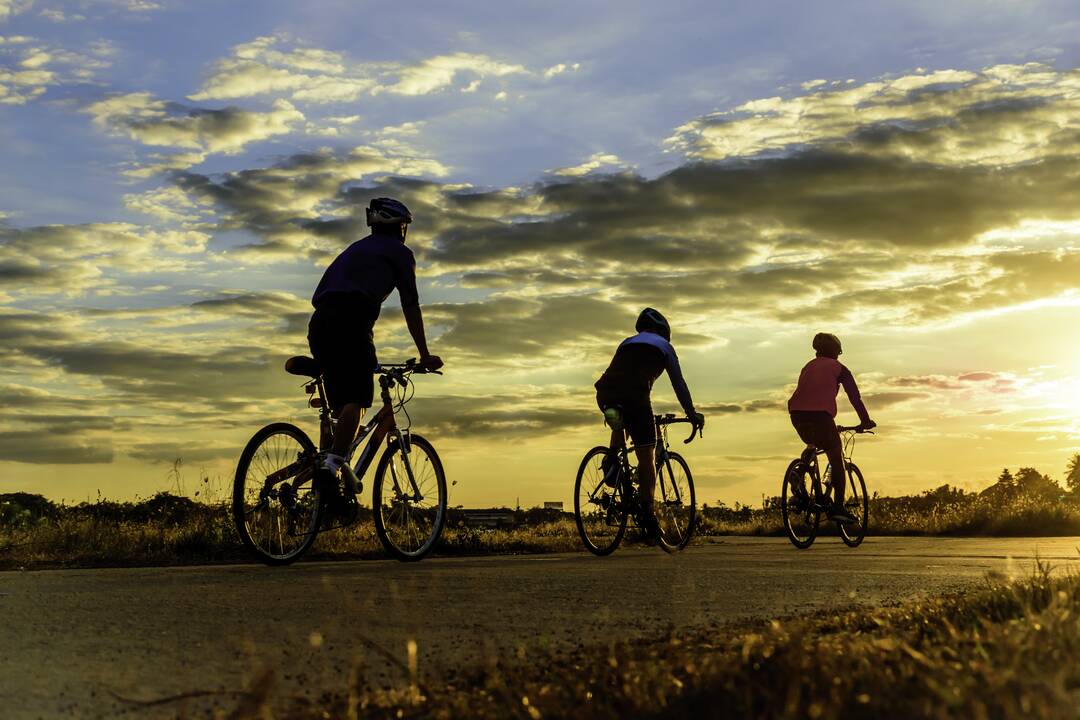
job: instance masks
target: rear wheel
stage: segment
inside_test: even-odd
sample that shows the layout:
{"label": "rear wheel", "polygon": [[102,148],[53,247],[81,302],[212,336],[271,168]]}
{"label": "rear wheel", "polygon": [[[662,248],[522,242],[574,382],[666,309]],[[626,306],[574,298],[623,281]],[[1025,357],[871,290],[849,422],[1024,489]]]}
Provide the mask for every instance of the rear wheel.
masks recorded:
{"label": "rear wheel", "polygon": [[696,517],[696,499],[693,481],[688,465],[684,459],[676,453],[669,453],[667,461],[661,464],[657,471],[655,498],[655,510],[660,532],[658,543],[663,550],[670,553],[676,552],[684,548],[690,540],[694,532]]}
{"label": "rear wheel", "polygon": [[440,537],[445,521],[447,498],[445,475],[441,462],[432,445],[423,437],[413,434],[409,439],[408,466],[400,442],[393,441],[383,454],[375,475],[373,492],[374,520],[377,533],[387,552],[401,561],[418,561],[431,552]]}
{"label": "rear wheel", "polygon": [[270,565],[285,565],[299,559],[310,547],[316,538],[322,509],[319,491],[312,482],[318,453],[311,439],[299,428],[287,423],[274,423],[259,430],[251,439],[242,452],[235,475],[233,494],[233,520],[243,545],[260,561]]}
{"label": "rear wheel", "polygon": [[618,546],[625,534],[628,518],[621,488],[627,483],[616,482],[616,488],[605,485],[602,464],[609,451],[608,447],[598,446],[590,450],[582,460],[576,477],[574,507],[575,519],[579,533],[586,548],[595,555],[602,556],[612,553]]}
{"label": "rear wheel", "polygon": [[848,493],[844,503],[845,508],[857,518],[858,522],[854,524],[839,524],[840,536],[843,542],[850,547],[855,547],[861,544],[865,536],[868,525],[868,501],[864,479],[858,467],[852,463],[848,463]]}
{"label": "rear wheel", "polygon": [[800,457],[790,463],[784,476],[781,499],[781,509],[785,529],[792,544],[799,549],[809,548],[815,540],[820,520],[820,513],[814,510],[809,496],[810,488],[809,468]]}

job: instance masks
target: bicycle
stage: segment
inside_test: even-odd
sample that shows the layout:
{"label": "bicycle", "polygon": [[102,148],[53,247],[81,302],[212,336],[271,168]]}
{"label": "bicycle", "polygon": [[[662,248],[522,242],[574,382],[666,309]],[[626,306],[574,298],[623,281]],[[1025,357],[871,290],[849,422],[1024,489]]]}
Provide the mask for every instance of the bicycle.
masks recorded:
{"label": "bicycle", "polygon": [[[376,454],[373,432],[382,421],[389,424],[384,450],[374,475],[372,511],[376,532],[387,553],[402,561],[418,561],[428,554],[438,541],[446,518],[447,489],[443,464],[429,441],[410,431],[411,421],[404,406],[416,395],[412,375],[430,372],[413,360],[400,364],[385,364],[378,367],[382,406],[371,420],[360,429],[341,469],[345,481],[344,500],[351,509],[351,517],[336,525],[323,526],[328,509],[324,494],[315,479],[324,453],[331,445],[336,421],[328,407],[321,372],[315,359],[298,355],[285,363],[287,373],[312,378],[304,386],[310,406],[319,410],[320,441],[318,450],[305,432],[291,423],[273,423],[257,431],[244,448],[237,467],[233,492],[233,520],[243,544],[257,559],[269,565],[285,565],[297,561],[310,548],[319,532],[345,527],[357,521],[362,481]],[[367,444],[348,474],[352,457],[366,438]],[[399,410],[410,420],[403,430],[395,420]]]}
{"label": "bicycle", "polygon": [[[606,446],[597,446],[588,451],[580,464],[575,483],[575,521],[585,547],[596,556],[610,555],[619,546],[632,517],[636,527],[643,527],[641,516],[643,509],[638,501],[637,474],[630,461],[633,448],[624,446],[614,450]],[[696,517],[695,492],[689,466],[682,456],[668,449],[668,425],[694,422],[688,418],[678,418],[673,414],[654,416],[657,431],[656,472],[657,518],[661,531],[656,543],[666,552],[672,553],[682,550],[692,538]],[[610,478],[605,478],[602,465],[609,453],[616,453],[618,471]],[[684,443],[689,444],[702,430],[696,424]]]}
{"label": "bicycle", "polygon": [[[792,544],[799,549],[809,548],[816,538],[822,514],[827,512],[832,503],[832,467],[827,465],[823,477],[819,470],[818,456],[823,455],[824,451],[809,444],[802,454],[789,464],[782,483],[781,508],[785,529]],[[856,547],[862,543],[868,527],[868,500],[862,471],[851,461],[855,436],[862,433],[875,434],[858,426],[849,427],[837,426],[843,441],[843,452],[848,480],[848,493],[843,506],[856,517],[857,522],[852,524],[837,523],[841,540],[849,547]],[[809,491],[806,482],[807,475],[811,480]]]}

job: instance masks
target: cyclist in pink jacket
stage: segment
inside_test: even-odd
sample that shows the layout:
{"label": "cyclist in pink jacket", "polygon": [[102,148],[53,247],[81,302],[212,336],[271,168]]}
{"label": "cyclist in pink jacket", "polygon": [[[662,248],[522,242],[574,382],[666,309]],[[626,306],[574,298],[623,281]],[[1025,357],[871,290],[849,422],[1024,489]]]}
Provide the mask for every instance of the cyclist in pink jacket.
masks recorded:
{"label": "cyclist in pink jacket", "polygon": [[789,400],[788,407],[793,427],[804,442],[825,451],[830,464],[835,492],[832,508],[828,513],[829,519],[843,523],[854,523],[858,520],[843,506],[846,487],[845,478],[846,474],[841,441],[834,419],[837,413],[836,397],[841,384],[861,421],[860,430],[873,429],[877,424],[870,419],[851,371],[837,360],[843,349],[836,335],[818,332],[812,344],[817,356],[804,366],[800,375],[797,388]]}

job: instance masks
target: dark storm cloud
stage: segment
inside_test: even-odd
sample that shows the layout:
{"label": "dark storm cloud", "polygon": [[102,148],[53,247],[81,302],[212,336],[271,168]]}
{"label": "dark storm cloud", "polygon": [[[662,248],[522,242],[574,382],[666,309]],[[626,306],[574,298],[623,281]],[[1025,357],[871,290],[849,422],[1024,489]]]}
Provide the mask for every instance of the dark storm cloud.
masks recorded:
{"label": "dark storm cloud", "polygon": [[212,176],[186,172],[173,176],[178,187],[216,208],[221,229],[248,229],[260,239],[244,251],[281,259],[323,260],[366,231],[362,209],[374,195],[401,196],[417,218],[409,236],[423,276],[434,277],[435,287],[462,286],[497,293],[477,302],[430,308],[450,348],[474,352],[489,346],[496,355],[534,352],[538,342],[517,328],[552,322],[544,307],[581,301],[557,299],[572,295],[591,299],[577,312],[561,312],[563,335],[579,343],[595,340],[605,327],[626,327],[627,308],[655,305],[721,320],[765,319],[792,322],[861,316],[905,323],[923,323],[1061,293],[1076,286],[1076,255],[1040,256],[992,251],[973,255],[966,252],[984,232],[1012,227],[1029,218],[1071,220],[1080,206],[1077,125],[1068,119],[1076,103],[1073,73],[1059,73],[1043,66],[1001,66],[978,73],[951,71],[903,76],[861,86],[833,86],[790,99],[768,98],[679,129],[697,159],[654,179],[627,172],[552,179],[521,188],[478,189],[386,174],[387,158],[369,148],[346,152],[317,151],[285,157],[272,166]]}
{"label": "dark storm cloud", "polygon": [[280,364],[284,359],[250,347],[225,347],[205,355],[196,352],[186,353],[150,348],[126,342],[105,342],[84,341],[67,344],[27,345],[22,349],[26,354],[62,368],[69,373],[96,377],[108,386],[136,398],[155,400],[211,401],[216,397],[247,397],[253,400],[280,395],[288,385]]}
{"label": "dark storm cloud", "polygon": [[240,450],[236,447],[211,447],[190,443],[168,443],[152,442],[152,443],[136,443],[126,454],[135,459],[157,464],[164,463],[171,463],[179,459],[186,463],[195,463],[237,458]]}
{"label": "dark storm cloud", "polygon": [[[421,398],[409,406],[409,413],[423,431],[444,436],[464,438],[483,437],[519,437],[552,434],[591,425],[602,426],[602,418],[592,405],[575,406],[568,404],[575,399],[562,394],[550,393],[537,396],[533,395],[514,396],[508,395],[482,396],[446,396]],[[586,392],[585,399],[592,399]]]}
{"label": "dark storm cloud", "polygon": [[11,431],[0,432],[0,461],[6,461],[37,464],[95,464],[112,462],[114,454],[109,441],[103,439],[93,440],[58,434],[54,435],[42,430],[27,431],[23,430]]}
{"label": "dark storm cloud", "polygon": [[697,409],[706,415],[716,414],[753,413],[764,411],[786,410],[786,401],[778,399],[754,399],[736,403],[720,403],[702,404]]}
{"label": "dark storm cloud", "polygon": [[446,323],[449,327],[439,338],[440,347],[498,359],[520,359],[524,361],[561,353],[581,351],[583,339],[611,343],[627,334],[627,329],[633,327],[637,313],[591,295],[587,296],[567,296],[537,299],[504,298],[478,303],[430,305],[425,311],[434,323]]}

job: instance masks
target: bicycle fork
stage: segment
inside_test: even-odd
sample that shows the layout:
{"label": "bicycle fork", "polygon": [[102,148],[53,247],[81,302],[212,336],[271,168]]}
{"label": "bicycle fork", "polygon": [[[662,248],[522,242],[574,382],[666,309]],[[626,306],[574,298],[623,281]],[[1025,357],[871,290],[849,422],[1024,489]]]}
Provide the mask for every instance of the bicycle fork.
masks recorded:
{"label": "bicycle fork", "polygon": [[398,476],[393,462],[388,463],[395,490],[398,496],[404,496],[414,502],[422,501],[423,497],[419,490],[411,464],[411,438],[408,429],[404,433],[396,427],[393,430],[393,441],[401,448],[402,460],[404,465],[409,486],[412,490],[412,495],[406,495],[402,491]]}

